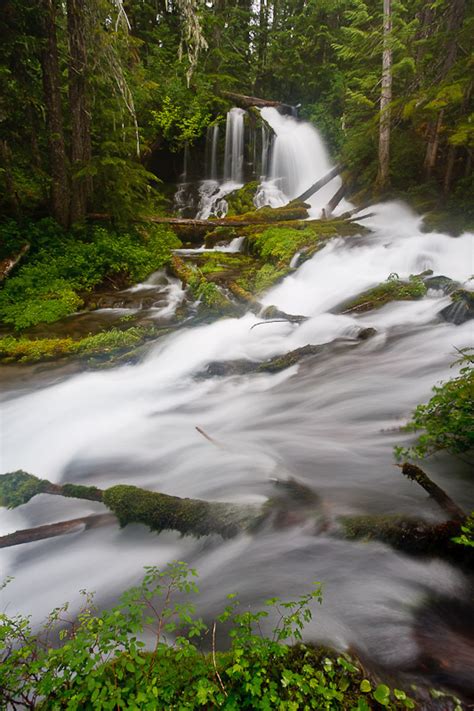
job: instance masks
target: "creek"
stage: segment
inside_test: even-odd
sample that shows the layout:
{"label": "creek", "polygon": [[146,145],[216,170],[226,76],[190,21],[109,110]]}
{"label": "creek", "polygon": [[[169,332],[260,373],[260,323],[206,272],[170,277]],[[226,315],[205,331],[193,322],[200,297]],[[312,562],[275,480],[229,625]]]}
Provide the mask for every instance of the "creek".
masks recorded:
{"label": "creek", "polygon": [[[464,283],[472,274],[473,235],[451,236],[421,231],[421,218],[402,203],[392,202],[371,207],[372,216],[362,222],[371,232],[348,238],[336,238],[264,296],[263,302],[310,318],[302,324],[270,323],[251,329],[260,319],[251,313],[185,329],[151,344],[141,362],[104,371],[69,373],[59,369],[14,376],[3,397],[1,471],[25,470],[58,483],[65,481],[104,487],[123,482],[175,495],[236,502],[262,502],[273,492],[269,478],[295,476],[320,494],[332,517],[349,513],[402,513],[435,520],[440,516],[421,489],[405,480],[394,465],[392,447],[408,438],[397,430],[417,403],[428,400],[433,384],[450,376],[456,349],[472,345],[472,321],[455,327],[438,316],[450,297],[432,290],[421,300],[392,303],[366,314],[335,315],[335,306],[396,274],[403,279],[428,269]],[[200,571],[200,614],[211,615],[223,607],[226,593],[238,592],[243,602],[256,605],[272,595],[287,598],[304,593],[315,579],[323,582],[324,600],[305,632],[306,638],[357,649],[371,661],[392,668],[409,668],[419,655],[415,631],[418,608],[428,596],[442,596],[469,604],[469,579],[458,570],[441,560],[409,558],[380,543],[354,543],[323,533],[315,538],[309,526],[301,524],[278,531],[265,531],[231,540],[178,538],[173,532],[157,535],[140,526],[99,528],[1,551],[1,575],[15,578],[1,594],[2,609],[32,613],[35,622],[64,600],[77,601],[79,588],[94,590],[101,606],[114,601],[121,590],[139,580],[144,565],[159,565],[182,558]],[[330,170],[331,162],[318,132],[309,125],[265,108],[264,116],[275,132],[268,175],[263,178],[258,196],[261,204],[283,204]],[[330,352],[279,373],[198,379],[194,376],[211,361],[245,359],[259,361],[301,346],[354,337],[360,327],[375,327],[377,336],[359,345]],[[0,533],[103,511],[101,504],[41,495],[16,511],[0,511]],[[429,463],[429,473],[465,509],[474,508],[474,494],[465,463],[441,456]],[[241,177],[241,136],[226,143],[227,177],[235,184]],[[311,200],[311,216],[316,217],[340,184],[337,177]],[[195,431],[197,425],[223,445],[217,448]]]}

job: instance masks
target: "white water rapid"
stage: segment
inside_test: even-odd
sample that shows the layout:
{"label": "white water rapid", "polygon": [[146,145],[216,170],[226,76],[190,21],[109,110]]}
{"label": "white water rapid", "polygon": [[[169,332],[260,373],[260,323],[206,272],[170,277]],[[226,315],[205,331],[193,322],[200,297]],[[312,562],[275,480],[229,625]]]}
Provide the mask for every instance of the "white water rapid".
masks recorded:
{"label": "white water rapid", "polygon": [[[393,464],[392,447],[408,438],[396,429],[405,422],[414,406],[430,397],[432,384],[451,376],[457,348],[472,345],[472,322],[457,326],[444,322],[438,314],[450,299],[437,291],[418,301],[396,302],[364,315],[336,315],[332,311],[339,303],[397,273],[402,279],[429,269],[464,283],[472,276],[473,235],[423,234],[420,218],[402,204],[392,202],[370,208],[376,214],[364,223],[372,232],[356,237],[335,239],[263,297],[265,303],[310,317],[304,324],[270,323],[251,328],[260,320],[252,313],[182,330],[153,343],[140,363],[107,370],[68,375],[67,371],[12,371],[12,380],[3,397],[1,471],[22,469],[57,482],[67,481],[104,487],[123,482],[181,496],[240,502],[262,502],[274,492],[268,478],[295,476],[319,492],[332,519],[347,513],[400,513],[436,519],[438,514],[421,489],[405,480]],[[99,604],[109,603],[140,578],[143,564],[160,565],[179,557],[199,569],[202,593],[199,612],[212,616],[223,607],[226,593],[238,592],[245,603],[258,604],[271,595],[289,599],[308,590],[315,579],[324,583],[324,600],[305,633],[308,638],[356,648],[378,663],[396,667],[412,663],[418,651],[413,632],[418,606],[430,594],[465,598],[468,584],[462,574],[441,560],[409,558],[380,543],[352,543],[327,533],[314,537],[311,526],[302,524],[278,531],[264,531],[232,540],[179,538],[174,532],[157,536],[141,526],[100,528],[1,551],[1,575],[15,578],[1,594],[0,607],[32,613],[36,621],[65,600],[76,601],[78,589],[96,590]],[[291,197],[305,189],[332,166],[316,129],[266,109],[263,113],[277,134],[270,170],[271,180],[263,189]],[[195,377],[210,361],[244,359],[259,361],[304,345],[329,343],[337,338],[349,339],[348,345],[279,373],[199,379]],[[0,511],[1,533],[103,511],[102,505],[43,495],[14,511]],[[465,464],[440,458],[429,463],[430,474],[467,510],[474,506],[474,494],[467,484]],[[359,345],[354,337],[361,326],[377,328],[377,336]],[[216,447],[196,432],[198,425],[223,446]],[[317,200],[322,204],[337,188],[337,178]]]}

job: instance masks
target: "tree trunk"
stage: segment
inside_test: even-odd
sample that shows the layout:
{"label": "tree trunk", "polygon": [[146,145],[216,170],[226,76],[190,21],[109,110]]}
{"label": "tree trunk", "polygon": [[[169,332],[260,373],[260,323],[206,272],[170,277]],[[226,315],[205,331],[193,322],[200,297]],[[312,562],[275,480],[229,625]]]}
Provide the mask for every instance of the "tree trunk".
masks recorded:
{"label": "tree trunk", "polygon": [[450,145],[449,147],[446,168],[444,179],[443,190],[445,197],[449,194],[451,188],[453,173],[456,157],[456,146]]}
{"label": "tree trunk", "polygon": [[70,204],[70,196],[67,161],[65,147],[60,87],[61,85],[56,32],[56,9],[54,0],[41,0],[41,26],[44,43],[41,53],[41,63],[47,127],[51,178],[51,204],[52,214],[59,224],[65,227],[69,226]]}
{"label": "tree trunk", "polygon": [[440,134],[444,112],[443,108],[439,113],[436,123],[431,124],[429,131],[429,138],[425,158],[424,166],[426,179],[431,179],[436,164],[438,152]]}
{"label": "tree trunk", "polygon": [[15,188],[15,184],[12,169],[11,150],[6,140],[0,140],[0,165],[3,165],[5,184],[7,201],[10,203],[11,211],[14,216],[18,216],[19,212],[19,203],[17,194]]}
{"label": "tree trunk", "polygon": [[87,64],[86,35],[84,2],[80,0],[67,0],[67,23],[69,50],[69,99],[71,119],[71,167],[72,173],[70,222],[82,221],[86,215],[88,198],[91,192],[91,178],[78,177],[77,172],[84,168],[90,160],[91,156],[90,117],[87,95]]}
{"label": "tree trunk", "polygon": [[392,61],[391,38],[392,23],[391,16],[391,0],[384,0],[383,11],[383,49],[382,72],[379,133],[379,168],[377,182],[379,189],[383,190],[388,186],[389,182],[390,140],[390,130],[391,112],[390,105],[392,98]]}

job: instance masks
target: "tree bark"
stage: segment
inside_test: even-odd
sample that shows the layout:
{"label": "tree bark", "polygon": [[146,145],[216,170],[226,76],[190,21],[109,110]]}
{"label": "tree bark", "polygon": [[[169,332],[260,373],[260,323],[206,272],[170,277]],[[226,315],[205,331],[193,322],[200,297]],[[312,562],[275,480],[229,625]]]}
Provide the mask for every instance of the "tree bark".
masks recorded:
{"label": "tree bark", "polygon": [[71,197],[71,212],[70,219],[72,223],[83,220],[86,215],[88,198],[91,192],[91,178],[77,176],[78,171],[86,167],[91,158],[90,114],[88,105],[87,88],[87,62],[85,12],[83,0],[67,0],[67,21],[69,52],[69,105],[71,117],[71,166],[72,174]]}
{"label": "tree bark", "polygon": [[330,217],[332,213],[337,206],[346,194],[348,190],[347,184],[342,183],[340,187],[334,195],[326,205],[325,210],[326,217]]}
{"label": "tree bark", "polygon": [[68,534],[112,524],[117,522],[117,518],[112,514],[106,513],[81,517],[73,519],[17,531],[0,537],[0,548],[10,547],[21,544],[28,543]]}
{"label": "tree bark", "polygon": [[44,43],[40,59],[41,63],[47,126],[51,179],[51,204],[52,214],[59,224],[65,227],[69,226],[70,208],[70,195],[67,162],[63,126],[63,117],[61,101],[61,82],[58,55],[56,28],[56,11],[55,0],[41,0],[41,26]]}
{"label": "tree bark", "polygon": [[451,520],[458,521],[463,521],[466,517],[466,513],[449,497],[447,493],[431,480],[425,472],[415,465],[405,462],[402,467],[402,471],[405,476],[411,480],[419,484],[439,506],[445,514],[447,514]]}
{"label": "tree bark", "polygon": [[18,216],[19,212],[19,202],[15,187],[15,183],[12,170],[11,150],[6,140],[0,140],[0,165],[3,165],[6,191],[6,195],[11,208],[11,211],[14,216]]}
{"label": "tree bark", "polygon": [[438,153],[440,133],[441,131],[444,112],[444,109],[439,112],[436,123],[432,123],[429,128],[429,136],[424,165],[425,175],[426,179],[431,179],[436,164]]}
{"label": "tree bark", "polygon": [[377,180],[378,187],[382,190],[386,189],[389,183],[390,143],[390,134],[391,112],[390,106],[392,98],[392,60],[391,37],[392,26],[391,11],[391,0],[384,0],[383,9],[383,47],[382,70],[380,113],[379,136],[379,166]]}

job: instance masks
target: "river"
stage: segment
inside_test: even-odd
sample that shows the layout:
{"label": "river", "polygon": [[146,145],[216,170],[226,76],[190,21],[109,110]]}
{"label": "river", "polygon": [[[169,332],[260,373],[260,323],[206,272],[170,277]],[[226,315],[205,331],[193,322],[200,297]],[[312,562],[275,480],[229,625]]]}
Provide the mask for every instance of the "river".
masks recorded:
{"label": "river", "polygon": [[[422,490],[404,479],[393,461],[393,445],[409,440],[398,430],[417,403],[428,400],[432,385],[451,376],[456,349],[472,345],[472,322],[457,326],[443,321],[438,314],[450,299],[437,290],[418,301],[396,302],[362,315],[335,315],[336,305],[397,273],[401,279],[428,269],[464,283],[472,274],[473,234],[457,237],[421,231],[421,218],[402,203],[394,202],[373,206],[363,224],[372,230],[366,235],[335,239],[264,296],[264,302],[310,318],[302,324],[270,323],[251,329],[259,319],[252,313],[182,330],[151,345],[140,363],[102,371],[38,373],[11,369],[13,377],[2,401],[2,472],[23,469],[57,482],[69,481],[103,487],[125,482],[179,496],[239,502],[264,502],[272,492],[271,477],[297,477],[320,494],[333,520],[345,513],[403,513],[430,519],[440,518]],[[312,527],[302,523],[279,531],[266,531],[225,542],[216,538],[196,540],[167,533],[158,536],[137,525],[121,530],[113,525],[1,551],[1,575],[15,577],[2,593],[2,608],[31,613],[36,622],[63,600],[77,601],[80,588],[96,591],[101,606],[115,600],[120,591],[139,580],[144,564],[161,565],[178,557],[198,568],[202,593],[198,610],[209,616],[222,608],[227,592],[238,592],[243,601],[256,605],[271,596],[291,597],[305,592],[314,580],[323,582],[324,600],[305,632],[306,638],[358,649],[373,661],[391,667],[409,667],[419,654],[414,632],[418,608],[429,595],[469,601],[469,581],[459,570],[438,559],[414,559],[379,543],[353,543],[326,533],[314,537]],[[261,184],[269,202],[292,198],[332,166],[317,131],[310,126],[265,108],[266,117],[278,136],[270,175]],[[377,335],[366,342],[334,350],[275,375],[259,374],[201,379],[195,376],[211,361],[244,358],[257,361],[306,345],[353,337],[361,327],[375,327]],[[19,509],[0,512],[1,533],[103,511],[101,504],[41,495]],[[465,463],[441,456],[426,465],[431,475],[462,507],[474,508],[474,494]],[[339,183],[337,178],[313,201],[311,213],[316,216]],[[195,430],[197,425],[223,446],[216,447]],[[294,175],[299,163],[305,175]]]}

